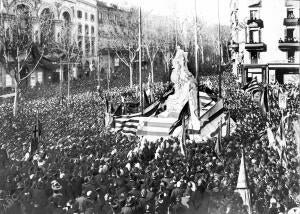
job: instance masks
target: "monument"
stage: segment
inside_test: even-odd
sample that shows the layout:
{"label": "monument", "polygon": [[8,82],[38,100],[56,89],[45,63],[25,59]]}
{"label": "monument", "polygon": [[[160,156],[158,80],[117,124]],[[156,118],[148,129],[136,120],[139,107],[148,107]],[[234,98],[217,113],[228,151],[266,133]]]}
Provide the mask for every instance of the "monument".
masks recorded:
{"label": "monument", "polygon": [[[189,72],[187,65],[188,60],[187,59],[187,52],[185,52],[177,46],[177,51],[175,56],[172,62],[173,70],[171,76],[171,81],[174,85],[175,93],[169,96],[165,103],[166,107],[166,111],[162,112],[158,117],[165,117],[178,118],[181,111],[187,102],[189,102],[190,114],[191,114],[189,122],[189,126],[192,126],[193,129],[198,130],[200,129],[200,122],[197,116],[197,99],[198,93],[197,86],[197,82],[193,74]],[[201,106],[198,107],[201,108]]]}

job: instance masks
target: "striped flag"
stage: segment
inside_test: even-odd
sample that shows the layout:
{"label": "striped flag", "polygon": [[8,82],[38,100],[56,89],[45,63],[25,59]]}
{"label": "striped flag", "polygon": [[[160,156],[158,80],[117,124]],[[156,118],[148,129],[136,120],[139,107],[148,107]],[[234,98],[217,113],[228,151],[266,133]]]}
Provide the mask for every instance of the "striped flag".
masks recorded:
{"label": "striped flag", "polygon": [[268,91],[268,87],[264,87],[261,98],[261,102],[260,103],[262,110],[265,116],[269,111],[269,106],[268,99],[269,101]]}
{"label": "striped flag", "polygon": [[[141,125],[137,133],[137,135],[142,136],[165,137],[167,137],[171,135],[176,136],[180,135],[179,134],[177,128],[182,126],[182,118],[185,117],[189,117],[190,113],[189,102],[186,102],[186,103],[176,117],[160,117],[160,114],[156,117],[152,117],[144,119],[141,121]],[[202,109],[201,110],[201,114],[204,114],[216,104],[214,100],[208,93],[200,91],[199,93],[201,102]],[[188,127],[187,132],[189,133],[196,132],[194,131],[199,132],[199,130],[195,130],[191,131]],[[189,124],[187,122],[187,128]]]}
{"label": "striped flag", "polygon": [[229,110],[227,114],[229,115],[227,115],[226,126],[226,137],[230,137],[230,124],[231,126],[230,122],[231,118],[230,116],[230,112]]}
{"label": "striped flag", "polygon": [[276,144],[276,150],[277,150],[280,157],[280,160],[283,167],[287,168],[288,162],[287,163],[286,148],[286,140],[284,131],[285,121],[286,117],[285,116],[284,118],[282,114],[282,119],[281,118],[280,124],[276,133],[276,138],[275,136]]}
{"label": "striped flag", "polygon": [[158,106],[159,108],[160,103],[161,102],[157,101],[145,109],[143,114],[139,113],[128,115],[114,116],[113,121],[113,126],[111,127],[111,131],[118,132],[122,132],[123,134],[136,135],[141,122],[146,119],[146,118],[151,116],[154,115],[157,110]]}
{"label": "striped flag", "polygon": [[260,90],[260,85],[258,84],[257,77],[254,77],[248,84],[243,87],[243,89],[246,93],[247,92],[251,93],[256,90]]}
{"label": "striped flag", "polygon": [[203,107],[201,109],[202,111],[206,111],[208,110],[215,105],[216,102],[215,102],[209,94],[201,91],[199,93],[199,98],[201,105],[199,106]]}
{"label": "striped flag", "polygon": [[219,131],[217,140],[215,145],[215,149],[214,149],[216,154],[219,156],[221,154],[222,142],[222,118],[219,124]]}
{"label": "striped flag", "polygon": [[294,130],[295,139],[297,147],[297,151],[299,159],[300,159],[300,119],[297,119],[299,120],[293,122],[293,126]]}
{"label": "striped flag", "polygon": [[[236,125],[234,121],[230,118],[230,115],[225,113],[225,110],[223,106],[223,100],[220,100],[209,110],[200,118],[202,126],[201,125],[200,134],[203,138],[212,138],[216,136],[220,133],[220,129],[222,129],[222,136],[225,137],[227,133],[227,125],[230,125],[230,133],[231,133],[235,131]],[[230,122],[226,121],[230,119]]]}

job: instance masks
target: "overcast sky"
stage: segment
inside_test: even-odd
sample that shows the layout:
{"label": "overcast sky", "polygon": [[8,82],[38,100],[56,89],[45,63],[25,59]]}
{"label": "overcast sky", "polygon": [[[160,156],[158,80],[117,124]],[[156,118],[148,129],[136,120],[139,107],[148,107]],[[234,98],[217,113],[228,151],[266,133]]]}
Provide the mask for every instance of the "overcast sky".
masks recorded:
{"label": "overcast sky", "polygon": [[[194,14],[195,0],[103,0],[105,1],[114,3],[118,5],[128,5],[126,6],[134,5],[138,5],[141,1],[143,10],[148,10],[152,11],[151,13],[157,14],[168,15],[173,14],[175,10],[182,16],[186,15],[190,15]],[[197,4],[197,12],[200,17],[208,24],[213,23],[218,23],[218,10],[217,8],[218,4],[218,0],[196,0]],[[230,15],[229,4],[230,0],[220,0],[220,16],[221,24],[229,25]]]}

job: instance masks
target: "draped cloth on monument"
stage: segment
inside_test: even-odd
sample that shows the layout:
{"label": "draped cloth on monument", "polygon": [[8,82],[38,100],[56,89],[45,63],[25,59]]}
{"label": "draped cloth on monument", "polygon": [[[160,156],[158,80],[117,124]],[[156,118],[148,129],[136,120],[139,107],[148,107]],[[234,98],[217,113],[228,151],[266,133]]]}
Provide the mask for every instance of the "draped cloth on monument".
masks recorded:
{"label": "draped cloth on monument", "polygon": [[[198,93],[196,80],[192,74],[188,71],[187,64],[187,53],[178,47],[176,54],[172,62],[173,70],[171,76],[171,81],[174,85],[175,93],[169,96],[165,103],[164,103],[166,110],[154,117],[150,117],[143,121],[137,133],[141,136],[164,137],[168,137],[170,128],[173,124],[178,118],[181,111],[188,101],[189,103],[190,117],[188,126],[199,131],[200,127],[200,122],[197,116],[197,99]],[[181,132],[179,129],[173,132],[173,137],[179,137]]]}

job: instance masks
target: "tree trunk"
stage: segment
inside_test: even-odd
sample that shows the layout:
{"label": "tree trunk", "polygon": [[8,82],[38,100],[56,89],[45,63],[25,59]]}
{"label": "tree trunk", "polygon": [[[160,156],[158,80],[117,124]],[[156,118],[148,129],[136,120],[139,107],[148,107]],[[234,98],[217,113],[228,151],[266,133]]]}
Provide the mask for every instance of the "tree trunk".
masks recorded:
{"label": "tree trunk", "polygon": [[67,75],[68,80],[68,89],[67,94],[68,98],[67,96],[68,103],[66,104],[69,104],[70,100],[70,68],[69,70],[70,67],[68,63],[67,67],[68,71],[67,69],[68,74],[67,72],[68,76]]}
{"label": "tree trunk", "polygon": [[18,102],[19,90],[19,86],[16,80],[15,82],[15,94],[14,101],[13,112],[13,116],[16,117],[18,112]]}
{"label": "tree trunk", "polygon": [[133,68],[131,63],[129,67],[130,71],[130,88],[134,87],[133,86]]}
{"label": "tree trunk", "polygon": [[154,82],[154,62],[150,62],[151,76],[151,80],[153,84]]}

